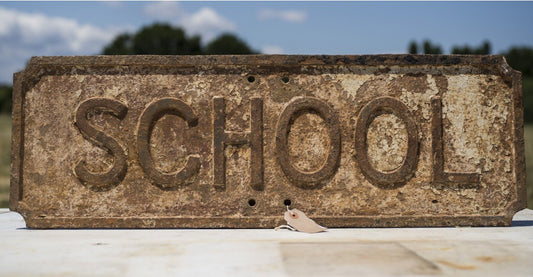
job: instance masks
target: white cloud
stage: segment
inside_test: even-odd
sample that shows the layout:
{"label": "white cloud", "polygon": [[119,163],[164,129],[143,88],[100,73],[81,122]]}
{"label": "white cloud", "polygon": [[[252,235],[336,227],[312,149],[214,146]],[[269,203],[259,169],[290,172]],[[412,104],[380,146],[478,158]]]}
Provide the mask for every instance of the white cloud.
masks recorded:
{"label": "white cloud", "polygon": [[267,9],[263,9],[259,11],[258,15],[258,19],[261,20],[274,19],[278,19],[290,22],[304,22],[307,18],[307,14],[305,11],[291,10],[277,10]]}
{"label": "white cloud", "polygon": [[185,29],[188,33],[201,35],[204,42],[206,42],[211,40],[218,34],[222,32],[229,31],[236,31],[236,25],[232,22],[216,13],[213,9],[209,8],[202,8],[197,12],[183,19],[180,23]]}
{"label": "white cloud", "polygon": [[214,38],[219,34],[223,32],[229,32],[234,31],[237,29],[235,24],[231,21],[217,13],[215,10],[209,7],[204,7],[193,13],[189,13],[180,7],[179,2],[153,2],[145,6],[144,13],[156,20],[169,20],[175,25],[183,27],[188,34],[201,35],[203,43],[208,42]]}
{"label": "white cloud", "polygon": [[105,44],[109,43],[120,30],[116,28],[113,30],[106,30],[87,24],[82,24],[72,19],[57,17],[49,17],[45,15],[36,13],[35,14],[25,13],[10,9],[0,7],[0,52],[0,82],[12,82],[12,73],[16,71],[22,70],[25,64],[31,56],[76,55],[98,54],[102,49]]}
{"label": "white cloud", "polygon": [[286,53],[284,51],[281,47],[277,46],[268,45],[263,47],[262,46],[261,53],[266,54],[282,54]]}
{"label": "white cloud", "polygon": [[147,15],[151,16],[158,19],[171,20],[175,20],[175,19],[186,15],[184,10],[180,6],[178,2],[173,2],[167,1],[165,2],[153,2],[145,6],[144,11]]}

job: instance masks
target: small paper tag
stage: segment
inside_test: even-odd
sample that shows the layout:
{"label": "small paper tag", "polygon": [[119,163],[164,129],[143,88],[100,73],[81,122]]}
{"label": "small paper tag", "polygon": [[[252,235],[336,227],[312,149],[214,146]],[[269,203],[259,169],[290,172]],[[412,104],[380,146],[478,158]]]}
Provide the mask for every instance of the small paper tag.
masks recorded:
{"label": "small paper tag", "polygon": [[[284,218],[287,222],[289,228],[290,227],[297,231],[308,233],[315,233],[322,232],[328,229],[319,225],[314,221],[305,215],[306,214],[301,211],[297,209],[287,210],[284,214]],[[281,226],[275,229],[283,227],[288,227],[286,226]]]}

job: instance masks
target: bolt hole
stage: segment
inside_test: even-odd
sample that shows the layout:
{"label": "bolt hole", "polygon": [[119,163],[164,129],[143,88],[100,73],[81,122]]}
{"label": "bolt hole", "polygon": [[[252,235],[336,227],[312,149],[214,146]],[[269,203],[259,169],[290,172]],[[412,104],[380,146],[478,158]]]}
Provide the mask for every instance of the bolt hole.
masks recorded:
{"label": "bolt hole", "polygon": [[256,203],[255,199],[249,199],[248,202],[249,206],[253,206],[252,207],[256,205]]}
{"label": "bolt hole", "polygon": [[288,83],[289,82],[289,78],[287,77],[283,77],[282,80],[284,83]]}
{"label": "bolt hole", "polygon": [[289,199],[285,199],[283,203],[284,203],[285,206],[290,206],[291,204],[291,200]]}
{"label": "bolt hole", "polygon": [[438,203],[438,200],[432,200],[432,203]]}
{"label": "bolt hole", "polygon": [[246,79],[251,83],[255,81],[255,77],[254,76],[250,76]]}

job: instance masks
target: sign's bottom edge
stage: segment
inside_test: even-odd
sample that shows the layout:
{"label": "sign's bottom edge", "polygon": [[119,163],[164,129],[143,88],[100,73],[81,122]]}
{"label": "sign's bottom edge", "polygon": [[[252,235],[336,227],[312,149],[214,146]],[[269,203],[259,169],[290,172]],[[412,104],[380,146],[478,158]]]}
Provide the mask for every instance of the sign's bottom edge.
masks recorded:
{"label": "sign's bottom edge", "polygon": [[[265,216],[263,217],[162,217],[155,218],[144,217],[25,217],[27,228],[34,229],[265,229],[272,228],[286,223],[281,216]],[[398,216],[394,217],[374,216],[319,217],[312,217],[316,222],[323,226],[330,228],[369,228],[420,227],[500,227],[511,226],[513,216],[478,216],[430,216],[426,217],[416,216]]]}

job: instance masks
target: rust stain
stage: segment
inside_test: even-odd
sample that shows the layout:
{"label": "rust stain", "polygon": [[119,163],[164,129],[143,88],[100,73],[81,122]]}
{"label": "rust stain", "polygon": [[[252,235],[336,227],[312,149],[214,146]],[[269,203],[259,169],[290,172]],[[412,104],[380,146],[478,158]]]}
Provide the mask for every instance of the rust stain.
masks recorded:
{"label": "rust stain", "polygon": [[478,260],[484,262],[493,262],[494,260],[494,258],[489,256],[480,256],[475,258]]}
{"label": "rust stain", "polygon": [[437,262],[445,265],[451,267],[458,269],[465,270],[473,270],[477,268],[476,266],[472,265],[467,265],[459,264],[444,260],[437,260]]}
{"label": "rust stain", "polygon": [[506,256],[480,256],[476,257],[476,260],[483,262],[490,263],[496,263],[507,262],[516,260],[516,257],[512,255],[508,255]]}

